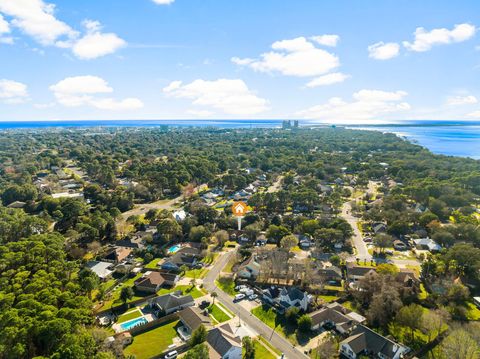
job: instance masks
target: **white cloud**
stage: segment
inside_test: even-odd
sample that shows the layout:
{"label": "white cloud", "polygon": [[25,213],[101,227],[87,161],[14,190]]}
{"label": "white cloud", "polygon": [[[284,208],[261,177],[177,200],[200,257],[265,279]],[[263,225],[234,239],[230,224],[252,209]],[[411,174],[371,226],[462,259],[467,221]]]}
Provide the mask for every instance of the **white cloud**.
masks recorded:
{"label": "white cloud", "polygon": [[472,112],[467,115],[468,117],[479,118],[480,118],[480,110]]}
{"label": "white cloud", "polygon": [[5,20],[1,14],[0,15],[0,35],[3,34],[8,33],[10,32],[10,28],[9,23]]}
{"label": "white cloud", "polygon": [[340,39],[339,35],[331,34],[324,34],[326,35],[313,36],[309,38],[311,39],[320,45],[326,46],[335,47]]}
{"label": "white cloud", "polygon": [[379,60],[385,60],[393,58],[399,55],[400,46],[396,43],[389,43],[379,42],[369,46],[368,45],[369,57]]}
{"label": "white cloud", "polygon": [[0,101],[11,104],[23,102],[28,96],[27,87],[25,84],[18,82],[10,80],[4,79],[0,79]]}
{"label": "white cloud", "polygon": [[283,75],[301,77],[311,77],[325,74],[336,68],[340,65],[338,57],[330,52],[315,47],[313,43],[309,41],[304,37],[299,37],[294,39],[278,41],[272,44],[272,51],[261,54],[259,58],[255,59],[247,58],[242,59],[237,57],[232,58],[232,62],[239,65],[248,66],[256,71],[266,73],[279,73]]}
{"label": "white cloud", "polygon": [[[114,33],[102,33],[100,23],[95,21],[85,20],[83,23],[86,29],[85,35],[81,36],[79,32],[74,30],[69,25],[55,17],[55,4],[46,3],[42,0],[0,0],[0,12],[7,16],[12,18],[11,25],[18,28],[44,46],[55,46],[61,48],[67,48],[71,49],[75,56],[81,59],[93,59],[113,53],[120,48],[125,46],[126,42]],[[9,25],[0,14],[0,36],[3,28],[9,30]],[[2,42],[7,43],[13,43],[13,38],[3,38]]]}
{"label": "white cloud", "polygon": [[44,45],[54,45],[57,40],[61,38],[74,38],[77,34],[70,26],[56,18],[54,14],[55,10],[55,5],[46,3],[41,0],[0,0],[0,12],[13,18],[11,24],[20,29],[25,33]]}
{"label": "white cloud", "polygon": [[327,103],[315,106],[300,112],[296,115],[309,119],[315,119],[327,122],[349,123],[356,122],[364,123],[382,121],[386,115],[393,113],[410,109],[410,105],[405,102],[401,102],[407,93],[403,91],[389,92],[377,90],[361,90],[353,94],[354,101],[348,102],[338,97],[330,98]]}
{"label": "white cloud", "polygon": [[79,58],[88,60],[93,59],[113,53],[126,45],[125,41],[113,33],[102,33],[100,23],[96,21],[86,20],[83,23],[87,30],[86,35],[79,39],[73,46],[72,51]]}
{"label": "white cloud", "polygon": [[171,4],[176,0],[153,0],[154,3],[161,5],[167,5]]}
{"label": "white cloud", "polygon": [[215,114],[211,111],[205,110],[198,110],[190,109],[192,110],[188,110],[187,113],[196,117],[200,117],[202,118],[212,116],[210,115]]}
{"label": "white cloud", "polygon": [[417,28],[414,34],[415,37],[413,42],[404,41],[403,44],[409,51],[424,52],[430,50],[433,46],[438,45],[454,43],[465,41],[473,37],[476,31],[476,27],[468,23],[456,24],[452,30],[444,28],[440,28],[429,31],[425,30],[422,26]]}
{"label": "white cloud", "polygon": [[117,100],[110,98],[99,97],[99,95],[113,92],[113,90],[104,79],[96,76],[87,75],[83,76],[69,77],[62,80],[55,84],[50,86],[50,90],[54,93],[55,97],[60,104],[68,107],[75,107],[88,105],[103,110],[129,110],[143,107],[143,103],[139,99],[133,98],[128,98],[121,100]]}
{"label": "white cloud", "polygon": [[351,76],[338,72],[334,73],[327,74],[316,78],[306,84],[306,86],[311,88],[320,86],[324,86],[342,82],[349,78]]}
{"label": "white cloud", "polygon": [[447,98],[447,105],[454,106],[465,105],[472,104],[476,104],[478,101],[476,97],[472,95],[468,95],[466,96],[451,96]]}
{"label": "white cloud", "polygon": [[212,81],[198,79],[190,83],[183,85],[181,81],[174,81],[162,90],[166,95],[176,98],[184,98],[193,100],[192,104],[198,106],[203,106],[222,111],[227,114],[236,115],[251,115],[260,113],[268,109],[268,104],[266,100],[257,96],[248,87],[242,79],[220,79]]}

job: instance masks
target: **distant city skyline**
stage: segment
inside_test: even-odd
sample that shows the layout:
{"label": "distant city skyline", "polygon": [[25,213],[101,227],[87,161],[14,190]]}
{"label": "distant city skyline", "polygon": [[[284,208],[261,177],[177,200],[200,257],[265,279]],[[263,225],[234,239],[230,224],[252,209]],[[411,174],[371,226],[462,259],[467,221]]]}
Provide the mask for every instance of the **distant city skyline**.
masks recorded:
{"label": "distant city skyline", "polygon": [[360,124],[396,122],[419,120],[480,120],[480,45],[477,32],[480,21],[480,3],[473,1],[366,1],[342,0],[326,3],[313,0],[286,1],[270,0],[223,1],[219,0],[123,0],[111,1],[0,0],[0,121],[41,120],[207,119],[294,119],[333,123]]}

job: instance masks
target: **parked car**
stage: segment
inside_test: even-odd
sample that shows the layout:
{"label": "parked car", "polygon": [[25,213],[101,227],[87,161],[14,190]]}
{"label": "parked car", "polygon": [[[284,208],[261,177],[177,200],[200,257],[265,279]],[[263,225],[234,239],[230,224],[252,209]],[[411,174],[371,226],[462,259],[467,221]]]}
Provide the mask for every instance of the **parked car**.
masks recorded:
{"label": "parked car", "polygon": [[164,358],[167,359],[174,359],[178,357],[178,353],[175,349],[174,351],[172,351],[166,354]]}
{"label": "parked car", "polygon": [[236,292],[237,291],[240,291],[245,288],[248,288],[244,285],[239,285],[235,287]]}
{"label": "parked car", "polygon": [[245,294],[240,293],[240,294],[235,295],[234,300],[235,301],[240,301],[244,299],[245,298]]}
{"label": "parked car", "polygon": [[254,291],[252,289],[248,289],[244,292],[245,296],[246,296],[248,297],[254,294]]}
{"label": "parked car", "polygon": [[200,303],[199,307],[202,309],[206,308],[206,307],[210,306],[210,302],[206,300],[204,300]]}
{"label": "parked car", "polygon": [[370,237],[365,237],[363,240],[368,243],[372,242],[372,238]]}
{"label": "parked car", "polygon": [[251,290],[249,288],[245,286],[245,287],[240,289],[239,292],[241,293],[245,293]]}
{"label": "parked car", "polygon": [[258,297],[258,295],[257,294],[252,294],[248,296],[248,299],[254,301],[252,300],[256,300]]}

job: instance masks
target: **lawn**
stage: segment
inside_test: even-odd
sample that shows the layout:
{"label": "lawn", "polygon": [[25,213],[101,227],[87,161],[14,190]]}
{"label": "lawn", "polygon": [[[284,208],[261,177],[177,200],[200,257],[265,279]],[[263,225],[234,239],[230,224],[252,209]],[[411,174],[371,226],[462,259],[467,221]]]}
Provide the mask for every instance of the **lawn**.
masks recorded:
{"label": "lawn", "polygon": [[471,302],[467,302],[466,304],[467,310],[467,318],[470,320],[476,320],[474,321],[480,320],[480,311],[476,306],[475,304]]}
{"label": "lawn", "polygon": [[267,348],[260,340],[256,339],[254,339],[255,354],[255,358],[268,359],[274,359],[278,358],[278,355],[275,355],[269,350]]}
{"label": "lawn", "polygon": [[270,350],[277,354],[277,357],[281,355],[281,352],[276,348],[271,345],[264,337],[260,336],[259,336],[255,339],[264,346],[268,348],[270,348]]}
{"label": "lawn", "polygon": [[212,304],[208,309],[209,312],[211,316],[213,316],[215,320],[219,323],[222,323],[232,318],[224,312],[218,305],[219,304]]}
{"label": "lawn", "polygon": [[331,302],[335,301],[339,299],[339,297],[332,295],[319,295],[319,299],[320,298],[324,301],[328,303]]}
{"label": "lawn", "polygon": [[145,268],[151,269],[155,269],[159,267],[157,266],[158,262],[163,258],[155,258],[147,264],[146,263]]}
{"label": "lawn", "polygon": [[167,349],[173,342],[173,340],[177,335],[175,328],[180,321],[172,321],[152,330],[146,332],[133,337],[133,343],[125,348],[124,353],[126,356],[130,355],[134,355],[136,359],[148,359],[157,356]]}
{"label": "lawn", "polygon": [[236,294],[234,287],[235,289],[235,283],[233,279],[228,277],[219,277],[217,281],[215,281],[215,284],[222,290],[226,293],[232,296]]}
{"label": "lawn", "polygon": [[185,277],[190,278],[201,279],[205,277],[208,272],[208,269],[204,267],[199,269],[194,269],[186,271],[184,274]]}
{"label": "lawn", "polygon": [[133,319],[138,318],[143,315],[139,309],[134,309],[136,310],[130,311],[122,315],[118,318],[117,323],[122,323]]}
{"label": "lawn", "polygon": [[228,273],[232,273],[233,271],[232,269],[235,264],[237,263],[237,259],[236,256],[232,256],[232,257],[228,262],[226,266],[224,267],[222,271]]}

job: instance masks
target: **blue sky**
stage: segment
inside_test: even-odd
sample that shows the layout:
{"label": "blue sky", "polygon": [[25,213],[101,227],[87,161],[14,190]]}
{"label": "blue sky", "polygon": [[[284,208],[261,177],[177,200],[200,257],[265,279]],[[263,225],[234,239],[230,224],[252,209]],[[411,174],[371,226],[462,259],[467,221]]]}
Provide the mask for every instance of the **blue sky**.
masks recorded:
{"label": "blue sky", "polygon": [[214,0],[88,0],[77,1],[40,0],[0,0],[0,120],[190,119],[195,118],[303,118],[323,122],[354,123],[387,122],[418,119],[447,120],[478,120],[480,116],[480,92],[478,88],[480,69],[480,43],[476,29],[480,24],[480,4],[476,1],[382,1],[248,0],[236,1]]}

